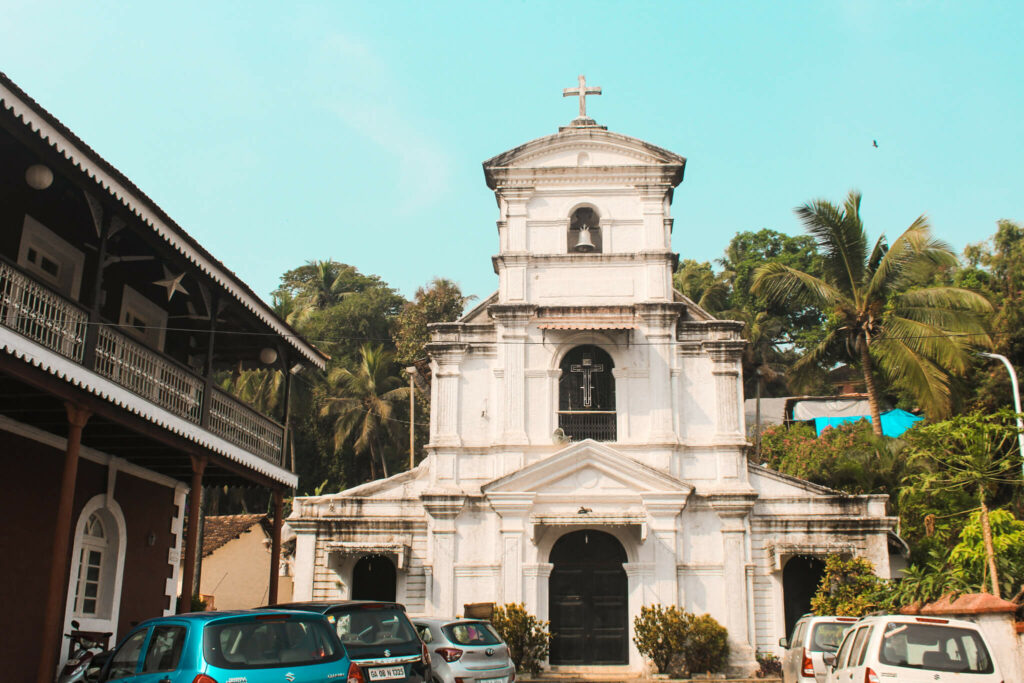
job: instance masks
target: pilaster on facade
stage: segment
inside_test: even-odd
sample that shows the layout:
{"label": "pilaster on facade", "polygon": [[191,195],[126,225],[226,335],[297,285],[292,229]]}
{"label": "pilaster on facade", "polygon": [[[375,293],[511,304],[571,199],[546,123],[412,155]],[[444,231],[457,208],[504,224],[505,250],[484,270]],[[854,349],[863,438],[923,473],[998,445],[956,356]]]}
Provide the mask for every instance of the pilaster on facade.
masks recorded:
{"label": "pilaster on facade", "polygon": [[741,340],[712,340],[702,342],[702,348],[713,360],[712,372],[715,380],[717,411],[717,431],[722,437],[741,434],[741,424],[740,397],[742,392],[741,379],[742,373],[741,358],[747,342]]}
{"label": "pilaster on facade", "polygon": [[708,496],[708,502],[721,521],[721,532],[725,562],[722,604],[726,605],[726,627],[729,633],[730,645],[730,662],[733,669],[752,670],[756,666],[752,644],[753,634],[750,630],[749,603],[753,595],[748,591],[747,568],[749,564],[747,534],[747,519],[758,497],[755,492],[738,492],[734,493],[719,493]]}
{"label": "pilaster on facade", "polygon": [[503,405],[502,442],[507,445],[527,445],[529,441],[526,430],[526,364],[527,324],[535,317],[537,306],[530,304],[492,304],[488,309],[488,313],[496,323],[501,357],[503,361],[502,393]]}
{"label": "pilaster on facade", "polygon": [[432,430],[429,446],[458,446],[461,442],[459,434],[459,417],[458,413],[460,401],[459,388],[462,361],[469,350],[469,345],[461,340],[461,325],[454,323],[435,325],[431,327],[432,341],[425,346],[432,359],[432,371],[434,380],[433,399],[436,413],[431,416]]}

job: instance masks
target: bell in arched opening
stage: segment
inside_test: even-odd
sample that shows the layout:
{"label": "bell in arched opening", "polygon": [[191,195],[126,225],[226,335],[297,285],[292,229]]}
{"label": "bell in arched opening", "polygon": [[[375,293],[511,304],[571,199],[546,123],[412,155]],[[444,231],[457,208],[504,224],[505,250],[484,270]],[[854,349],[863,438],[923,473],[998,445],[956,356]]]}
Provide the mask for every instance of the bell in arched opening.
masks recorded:
{"label": "bell in arched opening", "polygon": [[580,207],[573,212],[570,219],[567,240],[567,245],[569,253],[602,253],[602,232],[600,224],[600,219],[595,210],[589,207]]}

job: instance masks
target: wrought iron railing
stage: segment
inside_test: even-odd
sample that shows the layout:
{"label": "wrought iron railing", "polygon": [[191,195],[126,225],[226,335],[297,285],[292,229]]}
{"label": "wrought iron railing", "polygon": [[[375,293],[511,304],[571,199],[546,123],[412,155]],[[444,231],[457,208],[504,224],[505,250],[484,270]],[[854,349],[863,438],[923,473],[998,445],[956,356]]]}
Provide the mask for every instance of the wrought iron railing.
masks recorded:
{"label": "wrought iron railing", "polygon": [[101,326],[98,331],[95,366],[96,372],[110,379],[125,388],[192,422],[200,423],[205,381],[123,334],[105,326]]}
{"label": "wrought iron railing", "polygon": [[80,363],[83,359],[88,318],[87,313],[59,295],[4,262],[0,262],[0,320],[2,324],[49,349]]}
{"label": "wrought iron railing", "polygon": [[[111,326],[101,325],[97,328],[94,371],[121,386],[192,423],[203,424],[204,407],[209,414],[206,424],[209,431],[276,465],[282,465],[284,427],[216,388],[207,393],[205,379]],[[89,321],[88,313],[7,262],[0,260],[0,324],[80,364],[85,364],[86,334]]]}
{"label": "wrought iron railing", "polygon": [[277,465],[282,465],[283,426],[255,412],[223,391],[214,388],[210,396],[210,406],[209,427],[211,431]]}
{"label": "wrought iron railing", "polygon": [[599,441],[615,441],[617,436],[616,415],[615,411],[558,411],[559,426],[567,437],[574,442],[589,438]]}

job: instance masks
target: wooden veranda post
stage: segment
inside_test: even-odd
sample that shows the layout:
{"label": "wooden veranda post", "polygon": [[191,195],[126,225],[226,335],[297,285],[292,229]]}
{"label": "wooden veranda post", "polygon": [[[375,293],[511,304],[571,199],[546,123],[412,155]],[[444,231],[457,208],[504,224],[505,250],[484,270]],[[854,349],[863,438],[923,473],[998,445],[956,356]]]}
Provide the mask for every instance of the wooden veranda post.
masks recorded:
{"label": "wooden veranda post", "polygon": [[178,614],[191,611],[195,574],[196,558],[200,519],[200,507],[202,495],[202,481],[207,461],[205,457],[192,456],[192,478],[189,498],[185,552],[180,602],[178,606]]}
{"label": "wooden veranda post", "polygon": [[283,503],[283,495],[281,489],[274,489],[273,494],[273,502],[274,512],[271,545],[271,555],[268,598],[269,604],[273,605],[278,603],[279,580],[279,569],[280,565]]}
{"label": "wooden veranda post", "polygon": [[52,683],[56,673],[57,658],[63,642],[61,618],[67,597],[65,587],[67,573],[72,510],[76,481],[82,431],[91,414],[85,409],[70,403],[65,403],[69,425],[64,464],[58,500],[56,522],[52,540],[51,563],[47,595],[44,607],[43,630],[41,634],[42,652],[37,677],[37,683]]}

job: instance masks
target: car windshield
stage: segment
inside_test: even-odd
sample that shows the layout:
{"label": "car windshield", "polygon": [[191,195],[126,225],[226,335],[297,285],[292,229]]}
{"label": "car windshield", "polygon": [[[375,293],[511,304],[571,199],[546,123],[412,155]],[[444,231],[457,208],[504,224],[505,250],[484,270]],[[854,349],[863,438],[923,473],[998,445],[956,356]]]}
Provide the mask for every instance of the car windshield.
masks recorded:
{"label": "car windshield", "polygon": [[256,617],[242,621],[217,622],[208,624],[204,630],[204,656],[207,662],[216,667],[227,669],[241,669],[290,667],[331,662],[342,658],[345,654],[327,624],[319,618],[307,618],[277,615]]}
{"label": "car windshield", "polygon": [[971,629],[940,625],[913,623],[888,623],[881,639],[879,661],[888,665],[936,671],[948,671],[970,673],[990,673],[994,671],[992,660],[979,633]]}
{"label": "car windshield", "polygon": [[357,607],[328,615],[329,620],[334,620],[338,637],[353,656],[369,656],[378,654],[385,648],[394,650],[394,656],[410,654],[405,647],[394,647],[413,644],[413,653],[419,653],[419,638],[403,610],[394,607],[382,606]]}
{"label": "car windshield", "polygon": [[444,633],[451,643],[462,645],[493,645],[502,643],[501,639],[494,631],[490,624],[482,622],[451,623],[441,628]]}
{"label": "car windshield", "polygon": [[808,649],[815,652],[836,652],[846,631],[853,625],[852,623],[830,622],[820,622],[814,626],[810,640]]}

